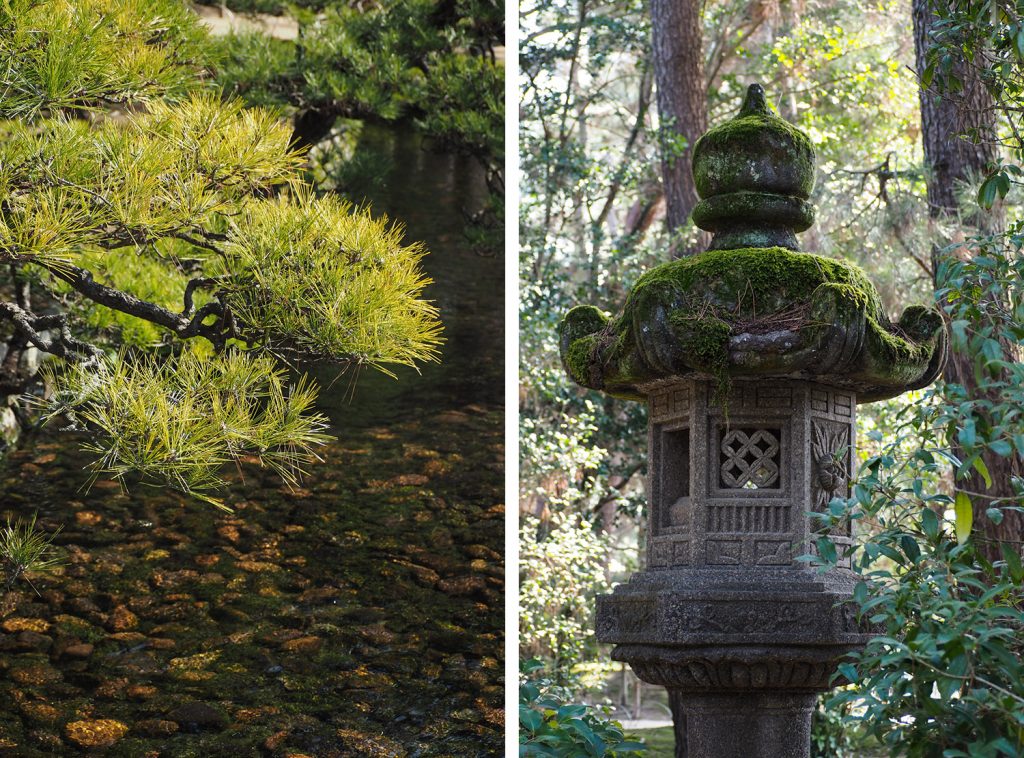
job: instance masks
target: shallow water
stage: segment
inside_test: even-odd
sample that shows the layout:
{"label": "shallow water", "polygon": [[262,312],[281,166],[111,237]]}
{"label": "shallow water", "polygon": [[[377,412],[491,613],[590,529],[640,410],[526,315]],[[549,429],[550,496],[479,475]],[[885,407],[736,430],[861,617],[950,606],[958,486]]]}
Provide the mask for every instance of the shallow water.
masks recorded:
{"label": "shallow water", "polygon": [[478,165],[470,159],[431,151],[414,132],[366,126],[360,133],[358,151],[380,158],[371,165],[378,170],[347,194],[368,199],[374,212],[405,223],[408,240],[422,240],[430,252],[424,260],[424,270],[435,280],[424,295],[438,306],[444,326],[444,343],[440,362],[423,364],[416,369],[399,367],[397,381],[373,370],[362,370],[353,385],[349,373],[336,379],[330,369],[317,372],[322,384],[332,388],[320,398],[339,427],[372,423],[476,403],[497,407],[503,403],[503,264],[500,255],[483,254],[465,242],[466,217],[480,208],[486,191]]}
{"label": "shallow water", "polygon": [[374,209],[405,221],[411,238],[425,240],[431,253],[426,262],[448,338],[442,364],[400,374],[398,381],[363,373],[353,390],[344,376],[321,398],[340,438],[299,490],[291,491],[267,473],[245,464],[226,499],[237,511],[229,516],[175,494],[137,487],[128,496],[103,480],[83,492],[85,462],[73,438],[39,436],[11,455],[0,473],[1,517],[38,511],[43,528],[65,527],[57,539],[69,558],[65,575],[36,581],[38,595],[24,584],[3,598],[0,614],[0,744],[0,755],[74,754],[93,743],[110,756],[486,756],[502,754],[502,551],[501,263],[472,251],[462,238],[463,210],[480,195],[480,179],[466,161],[431,153],[410,132],[364,131],[360,148],[388,154],[390,170],[373,182]]}

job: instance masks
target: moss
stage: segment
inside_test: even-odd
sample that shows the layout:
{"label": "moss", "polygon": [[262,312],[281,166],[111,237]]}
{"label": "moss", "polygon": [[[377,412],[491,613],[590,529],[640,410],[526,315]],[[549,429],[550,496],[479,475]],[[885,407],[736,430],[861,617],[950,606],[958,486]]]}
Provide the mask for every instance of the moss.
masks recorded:
{"label": "moss", "polygon": [[701,196],[706,197],[745,190],[776,193],[807,199],[814,187],[815,169],[815,153],[809,138],[801,131],[776,115],[766,112],[741,115],[711,130],[698,140],[694,148],[693,169],[695,184]]}
{"label": "moss", "polygon": [[558,327],[560,335],[566,337],[571,341],[582,335],[591,334],[602,328],[608,321],[608,317],[599,309],[590,305],[581,305],[571,309],[566,315]]}
{"label": "moss", "polygon": [[621,397],[636,397],[643,385],[669,377],[710,378],[716,382],[715,401],[724,402],[733,376],[822,376],[850,387],[872,399],[888,397],[931,380],[941,366],[941,322],[938,314],[924,307],[909,309],[898,326],[892,326],[872,285],[860,268],[846,262],[776,247],[712,251],[666,263],[644,274],[633,287],[620,316],[611,321],[598,311],[574,309],[562,324],[562,356],[569,374],[577,383]]}
{"label": "moss", "polygon": [[902,366],[914,367],[922,361],[927,361],[930,356],[932,348],[930,343],[914,343],[886,329],[876,320],[869,317],[867,335],[872,344],[868,351],[869,355],[877,355],[881,360],[883,366],[894,372],[899,372]]}
{"label": "moss", "polygon": [[565,357],[565,367],[571,378],[579,384],[589,384],[592,372],[592,362],[594,354],[594,350],[597,340],[597,335],[593,334],[578,338],[570,342]]}
{"label": "moss", "polygon": [[[785,227],[797,232],[805,231],[814,223],[815,214],[813,206],[804,199],[772,193],[740,191],[710,197],[697,204],[692,213],[692,220],[699,228],[714,232],[740,225],[751,226]],[[744,245],[744,247],[758,247],[755,245]]]}
{"label": "moss", "polygon": [[728,371],[728,350],[729,340],[732,333],[732,326],[710,310],[702,314],[692,315],[685,312],[677,312],[670,315],[669,320],[689,355],[691,364],[696,368],[712,375],[716,381],[714,401],[723,404],[732,385]]}
{"label": "moss", "polygon": [[719,306],[724,306],[733,317],[765,315],[799,303],[809,302],[814,290],[823,284],[843,285],[846,296],[863,305],[869,314],[881,317],[882,307],[874,287],[859,268],[847,262],[779,248],[746,248],[733,250],[717,250],[669,262],[653,269],[640,278],[626,302],[623,315],[630,313],[638,302],[644,300],[644,290],[654,287],[668,287],[681,293],[704,292],[705,297]]}
{"label": "moss", "polygon": [[942,318],[936,310],[920,305],[911,305],[904,312],[897,326],[913,340],[921,341],[931,339],[943,326]]}

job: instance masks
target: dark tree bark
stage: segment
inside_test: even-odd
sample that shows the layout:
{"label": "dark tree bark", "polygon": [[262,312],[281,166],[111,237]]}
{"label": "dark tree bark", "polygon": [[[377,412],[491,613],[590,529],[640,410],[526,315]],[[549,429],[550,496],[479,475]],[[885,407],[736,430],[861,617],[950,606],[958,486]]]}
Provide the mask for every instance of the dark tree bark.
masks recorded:
{"label": "dark tree bark", "polygon": [[[934,218],[957,215],[960,207],[955,194],[957,184],[984,173],[988,164],[997,158],[995,139],[994,101],[973,67],[962,59],[953,69],[953,74],[963,82],[963,91],[954,97],[944,96],[923,88],[919,89],[924,152],[928,170],[927,192],[930,215]],[[932,9],[939,0],[913,0],[912,9],[915,40],[915,56],[918,72],[924,71],[930,46],[929,33],[935,18]],[[972,224],[987,231],[993,230],[992,214],[981,214],[980,218],[966,219]],[[977,139],[961,138],[966,134],[977,134]]]}
{"label": "dark tree bark", "polygon": [[312,108],[298,112],[295,116],[293,123],[292,148],[299,150],[312,148],[329,135],[337,119],[337,114],[327,109]]}
{"label": "dark tree bark", "polygon": [[695,0],[650,0],[650,9],[652,24],[652,60],[655,77],[661,136],[662,173],[665,190],[667,227],[672,232],[685,225],[698,199],[691,168],[693,144],[707,129],[707,100],[705,84],[700,13],[701,5]]}
{"label": "dark tree bark", "polygon": [[[660,127],[661,156],[667,227],[672,232],[684,226],[699,199],[692,174],[692,156],[694,143],[707,129],[708,124],[701,23],[701,4],[694,0],[650,0],[652,28],[652,62],[655,78]],[[674,724],[676,758],[685,758],[685,720],[678,697],[670,691],[669,698]],[[673,249],[674,257],[695,253],[707,245],[703,235],[695,247],[689,250]]]}
{"label": "dark tree bark", "polygon": [[[920,95],[923,146],[927,168],[927,193],[930,217],[935,218],[956,218],[961,212],[956,193],[958,183],[984,175],[987,166],[997,158],[995,104],[974,67],[964,59],[954,66],[953,74],[963,82],[963,90],[954,96],[939,95],[921,88]],[[971,495],[975,510],[974,523],[982,532],[981,551],[989,560],[1001,559],[1000,542],[1018,543],[1024,536],[1024,514],[1006,510],[1001,524],[996,524],[984,514],[993,498],[1015,498],[1010,477],[1024,474],[1024,465],[1018,456],[1003,457],[987,453],[983,457],[993,483],[988,487],[980,474],[973,470],[967,478],[956,483],[957,488],[972,493],[984,493],[985,497]],[[933,11],[935,3],[949,0],[913,0],[912,7],[915,41],[915,55],[918,72],[924,71],[931,42],[929,33],[935,18]],[[963,386],[969,398],[980,398],[985,394],[976,379],[971,356],[951,349],[943,377],[945,381]],[[1000,215],[983,211],[960,220],[980,231],[990,233],[997,231],[1000,225]],[[932,249],[932,272],[937,271],[943,245],[937,244]],[[1013,355],[1012,349],[1007,349],[1006,354]]]}

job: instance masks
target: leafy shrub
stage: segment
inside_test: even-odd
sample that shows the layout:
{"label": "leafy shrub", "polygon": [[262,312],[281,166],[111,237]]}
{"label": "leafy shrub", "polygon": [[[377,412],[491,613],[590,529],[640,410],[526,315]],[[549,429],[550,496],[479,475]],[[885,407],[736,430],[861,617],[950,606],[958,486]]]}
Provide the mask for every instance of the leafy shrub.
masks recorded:
{"label": "leafy shrub", "polygon": [[[1004,544],[1002,561],[990,563],[976,550],[971,533],[971,508],[958,508],[949,494],[928,492],[922,484],[952,465],[959,466],[934,430],[948,410],[935,394],[924,403],[908,407],[900,433],[865,463],[850,500],[833,500],[825,521],[839,521],[848,518],[872,522],[878,530],[864,543],[853,548],[854,568],[862,576],[853,593],[861,618],[881,633],[839,670],[855,687],[838,691],[827,704],[848,725],[878,739],[894,755],[933,758],[1018,756],[1024,751],[1024,615],[1021,591],[1024,569],[1016,549]],[[825,537],[817,547],[826,564],[839,559],[835,546]],[[925,441],[909,456],[901,455],[901,446],[907,437]]]}
{"label": "leafy shrub", "polygon": [[603,756],[638,756],[647,748],[641,743],[627,739],[619,723],[599,715],[592,706],[565,703],[566,691],[541,676],[545,664],[532,658],[521,665],[522,679],[519,692],[520,757],[557,756],[561,758],[599,758]]}
{"label": "leafy shrub", "polygon": [[587,657],[594,658],[596,651],[593,619],[597,595],[611,590],[605,575],[605,558],[609,549],[607,537],[596,533],[592,525],[568,514],[555,514],[545,529],[536,518],[525,518],[521,533],[520,622],[521,658],[542,657],[552,666],[553,675],[560,686],[575,682],[573,668]]}
{"label": "leafy shrub", "polygon": [[819,698],[817,707],[812,714],[811,731],[811,754],[813,758],[858,758],[863,755],[859,750],[857,735],[848,720],[850,713],[850,704],[846,702],[830,704],[831,696],[825,695]]}

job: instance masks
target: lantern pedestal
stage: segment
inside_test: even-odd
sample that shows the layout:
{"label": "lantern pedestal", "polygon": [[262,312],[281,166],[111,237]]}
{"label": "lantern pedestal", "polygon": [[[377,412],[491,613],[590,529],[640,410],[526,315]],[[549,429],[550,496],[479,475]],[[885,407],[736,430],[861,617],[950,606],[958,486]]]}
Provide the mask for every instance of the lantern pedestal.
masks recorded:
{"label": "lantern pedestal", "polygon": [[[810,721],[817,693],[827,690],[843,657],[867,643],[872,631],[859,625],[851,600],[856,580],[843,553],[852,543],[852,525],[823,517],[834,498],[848,498],[854,469],[857,403],[884,399],[930,384],[942,370],[947,343],[939,312],[913,305],[893,324],[866,274],[851,263],[797,251],[796,234],[813,224],[814,151],[808,137],[773,113],[759,85],[751,85],[738,117],[708,132],[694,147],[694,180],[703,200],[692,213],[695,224],[715,234],[709,251],[662,264],[640,276],[616,317],[586,305],[571,309],[559,326],[561,358],[566,371],[578,384],[622,398],[646,401],[649,409],[649,512],[645,569],[597,601],[597,638],[615,645],[612,657],[629,663],[639,678],[679,694],[687,741],[676,753],[687,758],[808,758],[810,747]],[[826,573],[811,569],[799,558],[816,550],[819,542],[840,557]]]}
{"label": "lantern pedestal", "polygon": [[699,695],[689,694],[681,701],[685,719],[686,741],[685,756],[715,756],[719,758],[810,758],[811,716],[816,705],[817,695],[812,693],[771,692],[754,694],[715,694]]}

